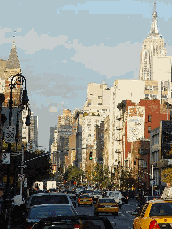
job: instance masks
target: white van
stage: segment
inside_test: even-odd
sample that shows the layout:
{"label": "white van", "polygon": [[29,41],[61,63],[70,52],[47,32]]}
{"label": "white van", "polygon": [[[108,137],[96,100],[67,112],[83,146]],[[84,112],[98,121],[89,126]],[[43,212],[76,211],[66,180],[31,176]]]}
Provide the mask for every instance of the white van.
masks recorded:
{"label": "white van", "polygon": [[120,208],[122,204],[122,199],[123,197],[120,191],[107,191],[106,193],[106,197],[113,198],[118,204]]}

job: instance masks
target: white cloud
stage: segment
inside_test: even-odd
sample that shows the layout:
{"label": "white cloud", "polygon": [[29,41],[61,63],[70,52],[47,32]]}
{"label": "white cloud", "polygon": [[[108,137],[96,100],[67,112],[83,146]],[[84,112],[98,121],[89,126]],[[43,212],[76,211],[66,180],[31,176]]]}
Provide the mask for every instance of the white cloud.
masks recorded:
{"label": "white cloud", "polygon": [[67,61],[66,60],[62,60],[61,64],[62,63],[67,63]]}
{"label": "white cloud", "polygon": [[21,32],[22,30],[22,28],[17,28],[17,32]]}
{"label": "white cloud", "polygon": [[109,78],[113,76],[117,76],[124,75],[128,72],[136,72],[138,75],[138,70],[140,62],[139,58],[142,45],[141,43],[130,44],[130,42],[122,43],[115,47],[113,47],[105,46],[104,43],[100,44],[99,46],[95,45],[87,47],[86,46],[82,46],[82,44],[78,44],[78,40],[74,38],[73,43],[74,44],[65,43],[64,46],[69,49],[74,48],[75,51],[76,49],[76,53],[71,59],[75,61],[76,62],[80,62],[85,65],[86,68],[92,69],[92,70],[100,73],[100,75],[106,75],[108,79]]}
{"label": "white cloud", "polygon": [[[83,43],[78,43],[78,39],[73,39],[73,41],[69,41],[68,36],[62,35],[57,36],[59,37],[51,37],[47,34],[41,34],[40,36],[32,28],[24,37],[18,36],[15,38],[16,42],[16,46],[26,51],[27,54],[33,54],[37,51],[44,49],[53,50],[53,48],[62,45],[67,49],[74,49],[76,52],[74,56],[70,58],[76,62],[84,64],[86,68],[91,69],[96,72],[99,72],[100,75],[105,75],[109,79],[114,76],[117,77],[124,75],[129,72],[134,72],[133,77],[137,79],[139,75],[140,57],[140,52],[142,47],[142,43],[138,43],[132,44],[128,41],[124,43],[121,43],[117,46],[113,47],[105,46],[103,42],[99,45],[93,45],[88,47],[81,44]],[[5,28],[0,30],[0,35],[1,37],[0,44],[8,43],[12,43],[13,38],[4,38],[6,32],[12,32],[11,28]],[[167,52],[169,49],[168,55],[172,53],[172,47],[167,46]],[[67,60],[62,60],[61,63],[67,63]],[[56,63],[56,61],[52,63]]]}
{"label": "white cloud", "polygon": [[[64,45],[64,43],[68,40],[68,36],[62,35],[57,36],[59,37],[51,37],[47,34],[41,34],[40,36],[32,28],[24,37],[20,36],[17,36],[17,33],[15,39],[17,48],[20,48],[26,51],[26,54],[33,54],[37,51],[39,51],[43,49],[46,49],[53,50],[53,48],[58,46],[59,45]],[[8,32],[12,32],[11,28],[2,28],[4,29],[0,29],[0,37],[1,37],[0,41],[0,45],[5,43],[9,43],[12,44],[14,38],[13,37],[9,38],[5,38],[5,33]]]}

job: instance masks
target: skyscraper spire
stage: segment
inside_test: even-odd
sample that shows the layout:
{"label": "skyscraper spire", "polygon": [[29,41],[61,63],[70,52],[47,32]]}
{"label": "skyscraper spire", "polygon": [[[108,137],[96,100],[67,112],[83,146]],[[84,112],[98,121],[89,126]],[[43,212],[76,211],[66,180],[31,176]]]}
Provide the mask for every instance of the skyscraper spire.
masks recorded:
{"label": "skyscraper spire", "polygon": [[156,4],[156,0],[154,4],[154,9],[152,23],[151,28],[150,35],[155,35],[159,34],[158,28],[157,25],[157,17]]}
{"label": "skyscraper spire", "polygon": [[7,62],[7,66],[5,66],[9,69],[15,69],[20,68],[20,65],[19,60],[17,54],[15,43],[15,41],[13,41],[13,43],[9,57],[9,58]]}

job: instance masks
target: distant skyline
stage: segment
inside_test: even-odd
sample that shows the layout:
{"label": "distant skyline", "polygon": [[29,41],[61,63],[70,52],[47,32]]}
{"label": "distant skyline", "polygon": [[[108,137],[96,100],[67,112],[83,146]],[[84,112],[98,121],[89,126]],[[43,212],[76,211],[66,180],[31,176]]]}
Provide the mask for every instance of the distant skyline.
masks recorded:
{"label": "distant skyline", "polygon": [[[89,82],[102,83],[104,79],[110,88],[113,84],[116,79],[138,79],[139,75],[140,57],[140,53],[143,41],[150,31],[151,27],[153,7],[154,0],[142,1],[144,0],[112,0],[106,1],[96,0],[92,1],[88,0],[66,0],[58,1],[54,0],[50,1],[30,0],[29,2],[18,0],[11,1],[7,0],[1,4],[3,9],[0,16],[0,58],[7,61],[12,45],[14,39],[23,75],[27,78],[27,89],[32,111],[38,118],[38,144],[49,150],[50,127],[57,126],[58,116],[62,114],[62,110],[66,108],[72,111],[76,108],[80,108],[84,105],[87,95],[87,86]],[[164,0],[162,1],[157,1],[158,28],[166,42],[167,55],[172,57],[172,40],[171,36],[172,12],[172,0]]]}

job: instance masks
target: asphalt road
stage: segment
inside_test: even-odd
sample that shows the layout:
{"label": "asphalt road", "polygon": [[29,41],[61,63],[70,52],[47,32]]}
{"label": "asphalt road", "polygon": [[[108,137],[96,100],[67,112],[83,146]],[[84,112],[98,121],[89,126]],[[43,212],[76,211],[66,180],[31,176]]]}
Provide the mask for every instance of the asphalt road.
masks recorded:
{"label": "asphalt road", "polygon": [[[131,212],[136,209],[137,203],[137,201],[132,199],[131,201],[130,199],[128,204],[123,204],[121,208],[120,210],[119,208],[119,212],[118,216],[115,216],[115,217],[110,214],[98,214],[101,216],[107,216],[110,221],[112,225],[115,229],[131,229],[133,228],[133,224],[134,216],[131,215]],[[82,206],[78,207],[77,205],[76,209],[79,215],[80,214],[92,216],[94,215],[94,207],[88,206]]]}

